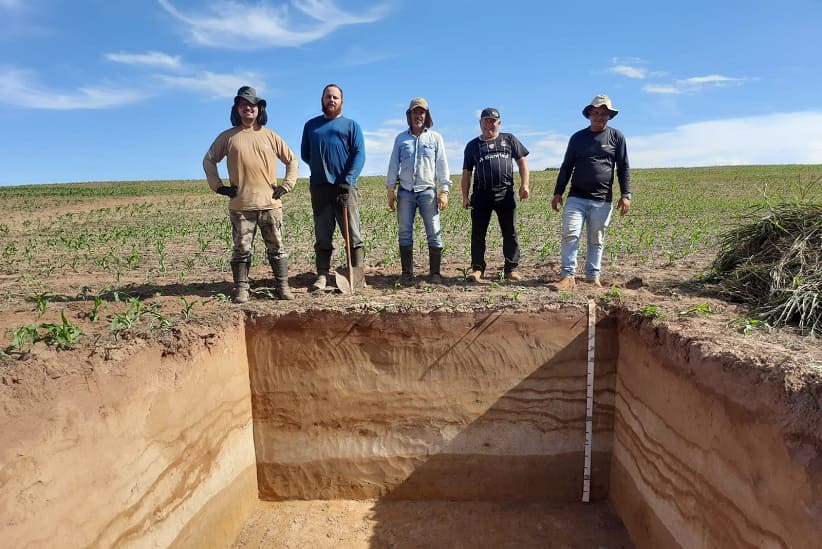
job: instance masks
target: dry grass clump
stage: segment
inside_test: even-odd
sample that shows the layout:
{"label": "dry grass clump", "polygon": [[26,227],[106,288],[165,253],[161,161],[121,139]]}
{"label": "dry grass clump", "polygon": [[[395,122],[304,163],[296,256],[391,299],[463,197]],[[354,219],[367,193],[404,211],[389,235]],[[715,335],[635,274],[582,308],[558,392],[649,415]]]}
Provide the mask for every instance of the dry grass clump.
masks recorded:
{"label": "dry grass clump", "polygon": [[822,299],[819,294],[822,289],[822,204],[782,204],[768,207],[766,214],[758,220],[738,226],[721,237],[721,249],[712,266],[720,281],[720,285],[729,297],[754,305],[760,316],[772,325],[796,325],[806,334],[816,336],[822,329]]}

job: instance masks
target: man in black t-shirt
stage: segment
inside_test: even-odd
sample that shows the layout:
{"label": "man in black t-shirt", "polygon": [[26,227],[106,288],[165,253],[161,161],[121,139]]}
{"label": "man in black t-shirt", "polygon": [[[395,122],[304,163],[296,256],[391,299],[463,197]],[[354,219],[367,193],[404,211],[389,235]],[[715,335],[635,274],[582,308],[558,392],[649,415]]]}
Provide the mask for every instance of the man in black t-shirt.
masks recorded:
{"label": "man in black t-shirt", "polygon": [[[482,111],[480,118],[481,135],[468,143],[465,148],[461,185],[464,208],[471,210],[472,229],[471,234],[471,271],[469,278],[478,283],[485,271],[486,236],[492,213],[496,212],[503,239],[504,277],[508,280],[521,280],[517,271],[520,255],[515,215],[517,205],[514,193],[513,160],[517,163],[521,181],[518,193],[520,199],[526,199],[530,196],[529,183],[529,173],[526,157],[530,152],[513,134],[499,132],[501,123],[499,111],[494,108],[487,108]],[[473,175],[473,192],[469,196]]]}

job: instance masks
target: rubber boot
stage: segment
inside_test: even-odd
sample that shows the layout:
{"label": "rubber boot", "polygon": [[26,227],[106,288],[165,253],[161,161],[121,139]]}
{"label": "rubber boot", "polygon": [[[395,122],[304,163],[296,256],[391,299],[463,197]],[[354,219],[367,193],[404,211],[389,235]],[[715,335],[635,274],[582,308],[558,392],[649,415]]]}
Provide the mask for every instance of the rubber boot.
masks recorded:
{"label": "rubber boot", "polygon": [[400,285],[407,286],[413,284],[413,246],[401,246],[399,247],[401,263],[401,275],[399,281]]}
{"label": "rubber boot", "polygon": [[270,259],[270,263],[275,279],[275,295],[281,300],[290,300],[294,299],[293,293],[291,292],[288,281],[288,260],[284,257],[278,258]]}
{"label": "rubber boot", "polygon": [[[362,267],[364,271],[364,250],[362,247],[351,249],[352,256],[351,261],[352,267]],[[367,287],[367,284],[364,276],[362,281],[363,287]]]}
{"label": "rubber boot", "polygon": [[317,278],[311,287],[311,291],[324,291],[327,287],[327,277],[329,276],[331,260],[332,250],[316,250],[316,260]]}
{"label": "rubber boot", "polygon": [[442,252],[442,248],[429,247],[429,281],[433,284],[441,284],[442,280],[440,272]]}
{"label": "rubber boot", "polygon": [[235,285],[234,294],[233,298],[235,303],[246,303],[250,297],[250,288],[248,275],[249,271],[249,263],[243,262],[232,262],[231,265],[234,283]]}

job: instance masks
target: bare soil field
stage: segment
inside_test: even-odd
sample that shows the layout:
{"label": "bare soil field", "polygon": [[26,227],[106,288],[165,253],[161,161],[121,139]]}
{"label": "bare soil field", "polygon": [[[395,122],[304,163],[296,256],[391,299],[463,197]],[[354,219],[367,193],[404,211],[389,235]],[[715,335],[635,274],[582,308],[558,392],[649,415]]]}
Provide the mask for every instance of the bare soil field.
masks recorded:
{"label": "bare soil field", "polygon": [[[387,210],[380,178],[363,178],[361,192],[367,287],[352,294],[308,292],[314,276],[311,217],[305,179],[284,201],[293,301],[274,300],[272,275],[258,238],[252,269],[252,301],[241,306],[231,302],[230,231],[224,198],[209,193],[204,181],[84,184],[0,189],[0,321],[3,355],[0,365],[0,423],[5,449],[0,458],[0,530],[27,547],[48,546],[61,531],[77,535],[75,546],[144,546],[145,539],[162,539],[177,546],[304,547],[310,541],[318,547],[502,547],[519,532],[524,536],[517,547],[641,547],[672,534],[680,546],[689,546],[670,523],[661,527],[631,503],[637,486],[625,484],[615,515],[605,486],[598,506],[582,522],[595,523],[610,541],[576,538],[573,507],[552,502],[468,503],[446,521],[442,501],[376,504],[386,491],[356,492],[306,506],[301,496],[280,504],[245,500],[221,543],[215,537],[201,546],[191,527],[165,526],[164,519],[190,501],[184,497],[157,504],[133,525],[127,517],[140,516],[139,506],[126,497],[111,504],[129,510],[88,536],[56,527],[39,539],[31,533],[32,514],[52,514],[83,531],[85,519],[42,504],[63,492],[42,479],[53,465],[25,453],[42,444],[55,453],[103,437],[94,429],[81,427],[87,412],[127,437],[144,416],[129,417],[124,404],[148,386],[174,391],[205,356],[219,364],[220,348],[252,357],[250,327],[267,318],[311,318],[288,336],[309,356],[316,339],[313,327],[348,318],[392,318],[392,324],[373,324],[360,348],[390,332],[402,325],[403,315],[411,315],[420,334],[436,315],[519,315],[526,319],[566,309],[581,310],[593,299],[603,319],[612,316],[652,347],[672,340],[671,360],[702,356],[705,364],[723,364],[714,372],[701,366],[688,374],[718,402],[748,402],[735,418],[767,411],[778,402],[791,459],[804,467],[802,500],[822,525],[822,344],[790,327],[768,328],[745,304],[729,302],[705,276],[717,251],[717,236],[768,197],[774,200],[805,193],[820,200],[819,165],[636,171],[633,211],[611,222],[603,267],[603,289],[579,283],[573,292],[555,292],[547,284],[558,276],[559,216],[549,210],[555,172],[533,172],[532,198],[519,206],[523,281],[502,281],[501,243],[494,220],[488,232],[488,272],[479,284],[465,280],[471,222],[456,198],[444,213],[443,284],[427,283],[427,251],[421,225],[415,234],[415,285],[400,287],[395,214]],[[251,417],[251,406],[261,406],[260,395],[246,403],[231,362],[226,358],[226,387],[220,387],[220,374],[202,381],[186,401],[226,402],[221,417]],[[109,459],[131,443],[116,439],[63,464],[68,475],[87,476],[89,468],[126,466]],[[224,447],[222,439],[211,446],[194,435],[171,435],[164,426],[157,434],[170,449],[182,436],[185,455]],[[145,478],[123,491],[137,493],[167,481],[168,469],[128,462],[142,468]],[[260,426],[239,422],[226,439],[255,431],[257,482],[262,478]],[[634,424],[617,397],[608,430]],[[766,546],[784,546],[765,526],[757,539]],[[628,461],[610,465],[614,492],[614,471],[632,479]],[[183,484],[189,487],[214,473],[213,463]],[[154,407],[150,413],[183,418],[190,412]],[[511,341],[530,330],[525,324],[500,334]],[[231,473],[253,487],[255,474],[244,470]],[[415,342],[420,349],[436,345],[437,334]],[[776,387],[778,395],[757,400],[763,386]],[[344,266],[343,241],[338,240],[335,265]],[[632,388],[628,377],[612,390],[618,395]],[[406,413],[400,410],[377,423],[396,422]],[[408,350],[386,360],[405,364]],[[538,541],[545,531],[552,531],[553,544]],[[488,406],[510,392],[488,396]],[[336,364],[350,359],[329,352]],[[255,453],[244,438],[243,455]],[[751,525],[740,519],[740,531],[751,531]],[[91,503],[76,514],[94,513]],[[352,428],[341,418],[339,432]],[[805,522],[794,528],[806,536]],[[344,330],[337,345],[347,346]],[[482,336],[494,340],[494,327]],[[539,523],[544,512],[553,519]],[[276,329],[265,340],[277,340]]]}

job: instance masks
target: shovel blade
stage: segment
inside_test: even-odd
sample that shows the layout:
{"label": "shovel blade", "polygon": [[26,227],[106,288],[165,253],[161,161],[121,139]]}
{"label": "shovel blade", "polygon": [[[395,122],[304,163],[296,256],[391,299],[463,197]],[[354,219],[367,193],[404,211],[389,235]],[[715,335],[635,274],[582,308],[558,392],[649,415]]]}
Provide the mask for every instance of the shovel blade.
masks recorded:
{"label": "shovel blade", "polygon": [[344,294],[349,294],[353,293],[358,289],[362,289],[364,286],[364,272],[362,267],[351,267],[350,269],[346,267],[347,268],[338,268],[336,271],[336,287]]}

